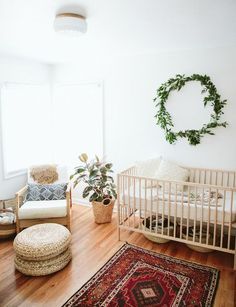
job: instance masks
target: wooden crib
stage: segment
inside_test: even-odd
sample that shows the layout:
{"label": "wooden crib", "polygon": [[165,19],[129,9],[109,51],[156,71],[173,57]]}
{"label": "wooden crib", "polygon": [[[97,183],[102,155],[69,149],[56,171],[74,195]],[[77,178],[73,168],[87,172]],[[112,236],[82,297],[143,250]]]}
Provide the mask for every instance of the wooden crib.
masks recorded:
{"label": "wooden crib", "polygon": [[137,167],[132,167],[118,174],[117,184],[118,186],[118,234],[120,240],[120,229],[133,231],[158,238],[167,239],[181,242],[201,248],[206,248],[234,254],[234,269],[236,269],[236,172],[231,171],[183,167],[189,170],[190,176],[188,182],[169,181],[137,176]]}

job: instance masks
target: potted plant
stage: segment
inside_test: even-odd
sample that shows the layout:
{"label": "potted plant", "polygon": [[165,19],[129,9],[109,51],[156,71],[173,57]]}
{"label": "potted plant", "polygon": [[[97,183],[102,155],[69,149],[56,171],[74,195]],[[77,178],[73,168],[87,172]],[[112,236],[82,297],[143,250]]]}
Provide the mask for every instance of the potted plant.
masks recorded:
{"label": "potted plant", "polygon": [[100,161],[97,155],[94,160],[88,161],[88,157],[86,153],[84,153],[79,156],[80,161],[84,164],[75,168],[75,173],[69,178],[74,181],[74,188],[81,182],[85,183],[85,187],[82,194],[83,198],[89,197],[89,200],[92,204],[95,220],[95,222],[99,224],[104,223],[111,222],[112,214],[115,201],[117,197],[116,188],[113,177],[109,174],[113,172],[111,163],[107,163]]}

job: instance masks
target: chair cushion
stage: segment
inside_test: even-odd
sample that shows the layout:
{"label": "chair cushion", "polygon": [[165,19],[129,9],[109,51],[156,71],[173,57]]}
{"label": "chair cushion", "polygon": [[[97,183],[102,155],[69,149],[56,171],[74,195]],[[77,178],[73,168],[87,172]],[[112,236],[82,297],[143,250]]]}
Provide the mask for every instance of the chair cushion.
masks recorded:
{"label": "chair cushion", "polygon": [[19,219],[29,219],[42,218],[46,218],[65,217],[67,214],[67,207],[66,200],[48,200],[46,201],[27,201],[19,208],[19,212],[18,213]]}
{"label": "chair cushion", "polygon": [[63,183],[59,184],[47,184],[43,185],[39,184],[28,184],[27,192],[25,201],[31,201],[50,200],[61,200],[66,198],[66,195],[67,183]]}

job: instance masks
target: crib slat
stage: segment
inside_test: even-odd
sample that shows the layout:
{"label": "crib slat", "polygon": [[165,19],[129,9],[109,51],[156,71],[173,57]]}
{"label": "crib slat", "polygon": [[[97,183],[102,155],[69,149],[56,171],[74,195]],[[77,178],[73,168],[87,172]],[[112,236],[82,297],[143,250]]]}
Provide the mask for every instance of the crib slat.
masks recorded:
{"label": "crib slat", "polygon": [[203,213],[204,197],[204,187],[202,188],[202,192],[201,207],[201,212],[200,227],[200,235],[199,242],[202,243],[202,236],[203,220]]}
{"label": "crib slat", "polygon": [[202,183],[206,184],[206,170],[204,170],[204,182]]}
{"label": "crib slat", "polygon": [[[216,202],[215,217],[214,228],[214,232],[213,245],[216,246],[216,240],[217,224],[217,219],[218,213],[217,215],[218,210],[217,212],[218,208],[218,197],[216,197]],[[218,195],[218,189],[216,189],[216,195]]]}
{"label": "crib slat", "polygon": [[170,212],[171,198],[171,192],[172,194],[171,187],[171,183],[169,183],[169,187],[168,200],[168,236],[170,235],[170,231],[169,233],[170,227]]}
{"label": "crib slat", "polygon": [[218,171],[214,172],[216,173],[215,180],[215,185],[217,185],[218,173]]}
{"label": "crib slat", "polygon": [[151,179],[151,197],[150,212],[150,233],[152,230],[152,211],[153,197],[153,182]]}
{"label": "crib slat", "polygon": [[208,246],[209,242],[209,232],[210,228],[209,230],[210,226],[210,214],[211,216],[210,203],[211,199],[210,198],[211,192],[211,188],[209,188],[209,192],[208,207],[208,214],[207,229],[207,235],[206,242]]}
{"label": "crib slat", "polygon": [[130,228],[130,216],[131,212],[130,207],[130,182],[131,180],[129,176],[128,179],[128,225]]}
{"label": "crib slat", "polygon": [[[224,189],[223,207],[222,218],[221,232],[220,247],[223,247],[223,238],[224,228],[225,212],[225,207],[226,193]],[[217,196],[218,198],[218,195]]]}
{"label": "crib slat", "polygon": [[210,171],[210,185],[212,185],[212,175],[213,171],[211,169]]}
{"label": "crib slat", "polygon": [[118,231],[118,240],[120,240],[120,234],[119,230],[120,232],[119,226],[121,223],[120,208],[120,176],[118,173],[117,180],[117,215]]}
{"label": "crib slat", "polygon": [[124,175],[124,220],[126,225],[127,219],[127,205],[126,200],[127,196],[126,194],[127,188],[126,183],[127,179]]}
{"label": "crib slat", "polygon": [[177,209],[177,184],[175,184],[175,207],[174,222],[174,237],[176,237],[176,223]]}
{"label": "crib slat", "polygon": [[163,181],[162,186],[163,192],[162,207],[162,225],[161,223],[162,227],[161,232],[163,236],[164,230],[164,217],[165,203],[165,184]]}
{"label": "crib slat", "polygon": [[197,211],[197,195],[198,191],[196,186],[195,189],[195,199],[194,204],[195,208],[194,221],[194,225],[193,238],[193,242],[195,242],[196,232],[196,227]]}
{"label": "crib slat", "polygon": [[188,241],[189,238],[189,221],[190,207],[190,188],[188,185],[188,205],[187,220],[187,228],[186,237]]}
{"label": "crib slat", "polygon": [[[228,237],[227,248],[230,249],[230,239],[231,235],[232,221],[232,215],[233,199],[234,195],[233,190],[231,190],[230,205],[230,217],[229,224]],[[236,249],[236,246],[235,247]]]}
{"label": "crib slat", "polygon": [[122,211],[122,221],[125,225],[126,216],[125,218],[125,184],[124,180],[125,182],[125,178],[126,177],[122,176],[122,186],[123,196]]}
{"label": "crib slat", "polygon": [[157,198],[156,215],[156,234],[158,231],[158,227],[159,213],[159,184],[160,183],[156,182],[156,186]]}
{"label": "crib slat", "polygon": [[180,239],[182,239],[183,227],[183,190],[181,190],[181,214],[180,229]]}
{"label": "crib slat", "polygon": [[145,178],[144,180],[145,194],[144,192],[145,196],[145,200],[144,213],[144,219],[145,231],[146,229],[146,216],[147,202],[147,181]]}
{"label": "crib slat", "polygon": [[230,173],[228,171],[227,176],[227,188],[229,185],[229,175]]}
{"label": "crib slat", "polygon": [[134,226],[133,226],[135,229],[136,225],[136,215],[135,217],[136,211],[136,179],[137,178],[133,177],[133,196],[134,194],[133,198],[134,196],[133,204],[134,202],[133,211],[133,220]]}

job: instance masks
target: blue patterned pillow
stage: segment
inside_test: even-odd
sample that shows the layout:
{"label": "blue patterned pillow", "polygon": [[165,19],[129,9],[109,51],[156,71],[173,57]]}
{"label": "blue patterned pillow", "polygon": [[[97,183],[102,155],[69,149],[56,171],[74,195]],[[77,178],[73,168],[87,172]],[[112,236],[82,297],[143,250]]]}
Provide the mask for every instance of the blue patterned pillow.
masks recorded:
{"label": "blue patterned pillow", "polygon": [[60,184],[50,184],[46,185],[34,184],[28,184],[28,187],[26,196],[25,201],[32,201],[51,200],[61,200],[66,198],[66,193],[67,185],[66,183],[62,183]]}

